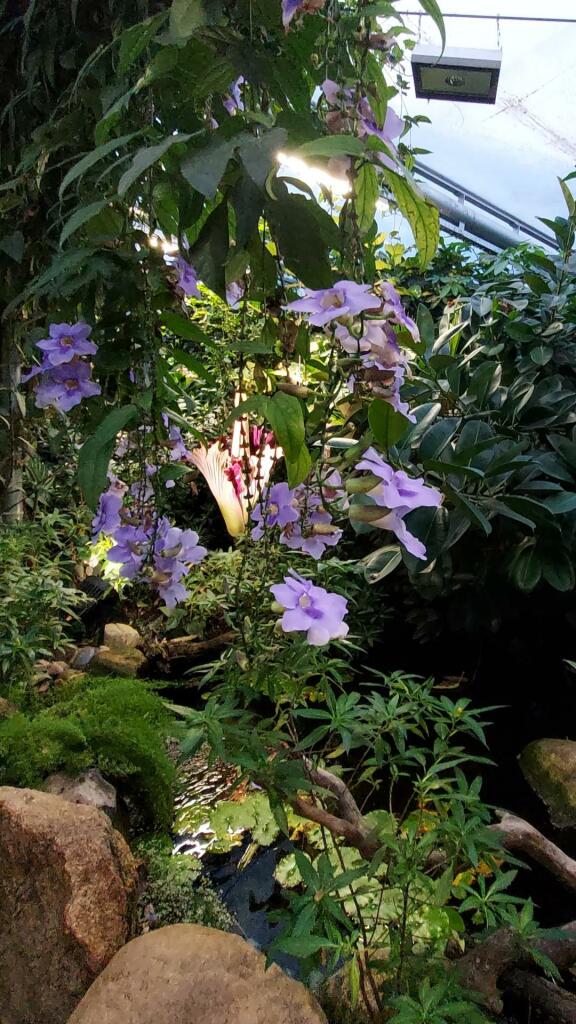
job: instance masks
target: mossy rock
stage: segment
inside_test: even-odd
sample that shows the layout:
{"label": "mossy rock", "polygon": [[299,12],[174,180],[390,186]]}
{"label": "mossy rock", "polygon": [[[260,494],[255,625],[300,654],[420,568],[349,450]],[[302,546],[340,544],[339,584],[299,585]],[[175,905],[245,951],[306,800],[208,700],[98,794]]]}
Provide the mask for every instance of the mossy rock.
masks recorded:
{"label": "mossy rock", "polygon": [[552,824],[558,828],[576,827],[576,742],[570,740],[550,739],[541,739],[531,742],[521,753],[519,763],[525,778],[534,791],[546,804]]}
{"label": "mossy rock", "polygon": [[0,720],[8,718],[13,716],[18,713],[18,707],[10,701],[4,697],[0,697]]}
{"label": "mossy rock", "polygon": [[88,670],[92,675],[103,676],[118,676],[128,678],[133,678],[139,675],[146,663],[146,658],[137,648],[110,649],[100,648],[88,665]]}

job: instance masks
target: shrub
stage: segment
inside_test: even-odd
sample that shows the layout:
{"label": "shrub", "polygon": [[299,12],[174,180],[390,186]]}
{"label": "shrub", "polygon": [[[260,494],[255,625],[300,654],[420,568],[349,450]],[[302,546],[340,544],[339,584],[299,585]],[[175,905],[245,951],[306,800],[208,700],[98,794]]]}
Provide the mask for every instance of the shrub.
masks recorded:
{"label": "shrub", "polygon": [[144,920],[153,920],[155,927],[181,923],[194,923],[227,931],[232,929],[233,919],[209,880],[200,875],[201,865],[196,858],[185,855],[172,855],[170,840],[156,837],[140,842],[136,849],[147,863],[148,877],[146,887],[140,899],[140,910]]}
{"label": "shrub", "polygon": [[38,786],[47,775],[56,770],[75,772],[91,766],[97,766],[105,776],[120,787],[143,825],[166,828],[171,824],[175,770],[166,752],[165,743],[171,720],[161,699],[141,680],[87,678],[64,686],[52,706],[41,711],[34,717],[18,715],[0,724],[0,782],[23,786]]}

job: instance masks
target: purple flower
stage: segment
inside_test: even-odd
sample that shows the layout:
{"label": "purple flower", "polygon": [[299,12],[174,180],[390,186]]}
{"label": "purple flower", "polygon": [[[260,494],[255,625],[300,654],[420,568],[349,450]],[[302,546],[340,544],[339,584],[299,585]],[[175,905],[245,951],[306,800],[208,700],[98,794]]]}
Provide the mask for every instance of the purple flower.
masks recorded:
{"label": "purple flower", "polygon": [[251,513],[251,519],[257,524],[252,530],[252,538],[258,541],[264,535],[264,525],[270,528],[277,526],[283,528],[292,523],[296,523],[300,517],[300,512],[298,499],[294,491],[289,488],[287,483],[282,482],[273,485],[267,490],[262,500],[256,506]]}
{"label": "purple flower", "polygon": [[92,521],[93,538],[97,539],[100,533],[111,534],[120,527],[121,521],[120,516],[120,512],[123,502],[123,491],[119,488],[112,485],[107,491],[101,494],[96,515]]}
{"label": "purple flower", "polygon": [[130,488],[130,493],[137,501],[141,505],[151,500],[154,495],[154,488],[150,480],[157,473],[157,467],[147,463],[145,465],[145,476],[132,484]]}
{"label": "purple flower", "polygon": [[353,89],[343,87],[333,80],[327,78],[320,87],[329,105],[335,107],[339,106],[343,103],[348,103],[352,101],[353,97]]}
{"label": "purple flower", "polygon": [[172,526],[165,516],[159,522],[154,548],[154,564],[155,572],[153,580],[157,585],[159,593],[168,608],[172,608],[187,598],[188,594],[185,586],[180,582],[194,564],[198,564],[207,554],[207,549],[198,544],[198,534],[191,530],[183,530]]}
{"label": "purple flower", "polygon": [[304,6],[304,0],[282,0],[282,17],[283,25],[286,29],[288,27],[292,19],[300,8]]}
{"label": "purple flower", "polygon": [[349,627],[343,620],[347,612],[347,601],[342,597],[317,586],[292,571],[284,580],[283,584],[273,585],[270,589],[275,599],[285,610],[281,620],[281,626],[284,632],[306,631],[308,645],[323,646],[333,639],[348,635]]}
{"label": "purple flower", "polygon": [[298,550],[318,560],[323,556],[326,547],[336,546],[342,535],[342,531],[332,525],[332,516],[324,507],[320,496],[301,486],[295,490],[294,494],[302,510],[302,522],[289,522],[283,530],[279,542],[294,550]]}
{"label": "purple flower", "polygon": [[67,412],[81,402],[83,398],[92,397],[101,393],[101,389],[99,384],[91,380],[91,364],[75,359],[74,361],[57,366],[48,367],[45,363],[39,370],[43,374],[35,395],[35,403],[38,408],[44,408],[52,406],[61,412]]}
{"label": "purple flower", "polygon": [[186,460],[191,455],[190,451],[186,448],[181,431],[177,426],[174,425],[169,428],[169,441],[171,450],[170,455],[170,461]]}
{"label": "purple flower", "polygon": [[404,121],[389,106],[387,110],[384,125],[380,128],[368,99],[364,96],[360,101],[357,108],[359,119],[358,134],[360,138],[373,135],[383,141],[392,155],[392,160],[385,153],[379,152],[378,159],[383,165],[393,170],[397,170],[397,163],[398,155],[393,140],[400,136],[404,128]]}
{"label": "purple flower", "polygon": [[97,345],[88,339],[92,330],[91,326],[82,321],[72,325],[67,323],[53,324],[49,325],[49,338],[36,342],[37,346],[44,354],[45,366],[56,366],[69,362],[76,356],[89,355],[97,353]]}
{"label": "purple flower", "polygon": [[141,526],[123,525],[114,531],[113,538],[117,543],[107,552],[108,560],[121,565],[119,572],[123,578],[134,579],[140,570],[142,566],[148,550],[150,535],[150,530]]}
{"label": "purple flower", "polygon": [[226,298],[228,303],[232,309],[237,309],[245,294],[245,284],[241,281],[234,281],[226,286]]}
{"label": "purple flower", "polygon": [[375,503],[386,510],[381,519],[376,520],[372,525],[392,531],[411,554],[420,559],[426,559],[426,550],[423,544],[406,529],[403,519],[411,510],[422,507],[438,507],[442,501],[442,495],[438,490],[425,484],[422,479],[409,477],[404,471],[395,471],[374,449],[370,448],[355,468],[359,470],[365,470],[380,478],[380,483],[367,493]]}
{"label": "purple flower", "polygon": [[245,107],[242,97],[241,89],[246,80],[243,76],[240,76],[230,85],[228,94],[223,98],[223,105],[227,112],[231,115],[244,111]]}
{"label": "purple flower", "polygon": [[371,285],[360,285],[354,282],[345,280],[337,282],[331,289],[313,290],[308,290],[305,297],[288,304],[285,309],[309,314],[309,324],[320,327],[336,319],[346,316],[353,316],[367,310],[380,308],[381,300],[375,296],[369,294]]}
{"label": "purple flower", "polygon": [[179,273],[178,281],[177,283],[187,297],[193,297],[202,298],[198,288],[198,276],[193,266],[186,261],[183,256],[179,256],[175,262],[175,265]]}
{"label": "purple flower", "polygon": [[420,337],[418,328],[414,321],[407,315],[402,305],[400,296],[394,287],[390,282],[382,282],[381,286],[384,302],[382,309],[383,316],[393,323],[408,330],[415,342],[420,342]]}

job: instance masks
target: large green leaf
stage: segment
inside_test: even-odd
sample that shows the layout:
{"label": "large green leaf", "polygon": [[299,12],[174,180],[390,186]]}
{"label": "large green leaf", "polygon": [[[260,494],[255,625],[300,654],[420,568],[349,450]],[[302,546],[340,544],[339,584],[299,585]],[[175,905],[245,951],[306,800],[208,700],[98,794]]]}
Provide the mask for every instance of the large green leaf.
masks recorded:
{"label": "large green leaf", "polygon": [[204,225],[196,243],[190,250],[189,257],[202,281],[217,294],[224,298],[226,293],[225,265],[228,258],[229,248],[228,208],[226,200],[223,200],[210,215]]}
{"label": "large green leaf", "polygon": [[243,165],[246,171],[259,188],[263,188],[272,170],[278,166],[277,154],[285,145],[288,135],[286,129],[277,127],[259,136],[246,134],[241,136],[238,146],[238,152]]}
{"label": "large green leaf", "polygon": [[108,201],[104,199],[86,205],[76,210],[67,221],[62,230],[59,243],[61,248],[65,241],[81,227],[96,216],[108,205]]}
{"label": "large green leaf", "polygon": [[384,168],[383,173],[400,211],[408,221],[419,253],[421,266],[426,267],[433,257],[437,249],[439,238],[439,216],[437,208],[426,199],[415,185],[391,170]]}
{"label": "large green leaf", "polygon": [[212,24],[218,21],[222,11],[222,0],[173,0],[170,12],[170,36],[173,42],[182,42],[189,38],[196,30],[204,26]]}
{"label": "large green leaf", "polygon": [[316,201],[302,196],[285,194],[275,202],[269,204],[267,208],[268,219],[271,225],[274,239],[287,266],[308,288],[326,288],[332,284],[333,278],[329,256],[330,250],[340,248],[340,234],[334,221],[326,211],[322,209]]}
{"label": "large green leaf", "polygon": [[511,575],[513,580],[520,590],[526,592],[530,592],[536,587],[540,580],[542,575],[542,565],[538,553],[534,545],[520,549],[513,561],[511,568]]}
{"label": "large green leaf", "polygon": [[430,15],[439,30],[442,42],[442,52],[446,45],[446,34],[444,21],[441,10],[438,4],[437,0],[419,0],[420,4],[426,13]]}
{"label": "large green leaf", "polygon": [[135,155],[131,165],[122,176],[118,185],[118,195],[123,196],[131,185],[138,180],[143,173],[157,162],[173,145],[186,142],[191,138],[191,134],[178,134],[169,136],[156,145],[139,149]]}
{"label": "large green leaf", "polygon": [[355,178],[354,186],[355,208],[358,229],[361,235],[366,234],[372,226],[374,219],[379,191],[378,178],[373,163],[363,163]]}
{"label": "large green leaf", "polygon": [[181,164],[181,172],[190,185],[207,198],[213,199],[238,142],[238,138],[223,136],[215,132],[206,145],[196,148],[184,158]]}
{"label": "large green leaf", "polygon": [[377,398],[372,401],[368,410],[368,418],[371,429],[377,442],[387,451],[405,434],[410,427],[410,423],[405,416],[398,412],[385,400]]}
{"label": "large green leaf", "polygon": [[116,150],[120,150],[132,140],[139,135],[142,131],[136,131],[110,140],[98,146],[79,161],[68,171],[63,180],[60,187],[59,194],[61,198],[66,188],[93,166],[97,162]]}
{"label": "large green leaf", "polygon": [[138,24],[131,26],[121,34],[119,51],[118,72],[121,76],[126,72],[144,51],[155,35],[167,16],[167,12],[163,11],[158,14]]}
{"label": "large green leaf", "polygon": [[569,553],[563,548],[550,545],[540,547],[539,551],[544,579],[555,589],[562,592],[573,590],[576,584],[575,571]]}
{"label": "large green leaf", "polygon": [[305,159],[312,157],[331,157],[348,155],[359,156],[364,153],[364,144],[356,136],[338,135],[329,135],[303,144],[297,149],[296,155]]}
{"label": "large green leaf", "polygon": [[312,461],[310,453],[307,447],[303,443],[296,460],[292,460],[286,459],[287,478],[289,487],[293,488],[304,482],[307,478],[312,468]]}
{"label": "large green leaf", "polygon": [[301,400],[278,390],[267,403],[267,415],[277,441],[283,448],[287,462],[297,463],[300,457],[305,438],[305,428]]}
{"label": "large green leaf", "polygon": [[100,495],[106,486],[108,468],[118,432],[134,422],[138,416],[138,408],[133,403],[110,411],[98,426],[94,434],[85,441],[79,452],[77,474],[79,485],[87,503],[92,509],[96,506]]}

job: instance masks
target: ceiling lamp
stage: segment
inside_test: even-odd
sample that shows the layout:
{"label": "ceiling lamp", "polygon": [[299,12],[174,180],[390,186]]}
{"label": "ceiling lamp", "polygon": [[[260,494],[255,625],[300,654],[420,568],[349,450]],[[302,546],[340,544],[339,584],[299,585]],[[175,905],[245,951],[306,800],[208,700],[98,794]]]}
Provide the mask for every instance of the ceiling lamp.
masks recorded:
{"label": "ceiling lamp", "polygon": [[502,58],[501,50],[489,50],[454,48],[445,48],[443,53],[438,46],[419,45],[413,51],[411,60],[416,96],[420,98],[494,104],[496,96]]}

